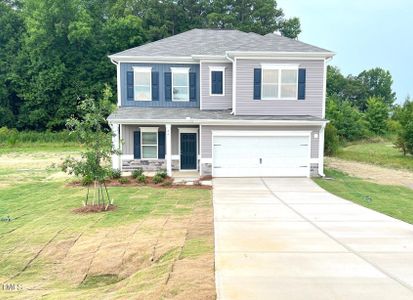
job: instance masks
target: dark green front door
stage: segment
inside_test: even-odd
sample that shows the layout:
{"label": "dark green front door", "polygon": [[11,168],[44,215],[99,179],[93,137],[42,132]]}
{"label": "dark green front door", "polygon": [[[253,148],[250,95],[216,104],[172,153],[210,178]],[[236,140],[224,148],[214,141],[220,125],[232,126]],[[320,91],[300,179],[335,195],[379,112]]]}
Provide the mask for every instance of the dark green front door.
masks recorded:
{"label": "dark green front door", "polygon": [[181,133],[180,140],[181,140],[180,145],[180,150],[181,152],[180,157],[181,165],[181,169],[185,169],[190,170],[197,169],[197,146],[196,133]]}

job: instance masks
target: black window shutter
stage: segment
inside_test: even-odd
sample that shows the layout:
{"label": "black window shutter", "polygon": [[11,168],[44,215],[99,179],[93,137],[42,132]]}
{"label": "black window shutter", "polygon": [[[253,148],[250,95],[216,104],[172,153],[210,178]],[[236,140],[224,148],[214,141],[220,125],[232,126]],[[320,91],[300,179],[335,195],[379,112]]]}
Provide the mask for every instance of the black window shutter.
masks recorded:
{"label": "black window shutter", "polygon": [[133,100],[134,98],[134,75],[133,71],[127,71],[127,99],[129,100]]}
{"label": "black window shutter", "polygon": [[256,100],[261,100],[261,69],[259,68],[255,68],[254,71],[254,84],[253,99]]}
{"label": "black window shutter", "polygon": [[140,131],[134,131],[134,159],[140,159],[141,157],[141,144]]}
{"label": "black window shutter", "polygon": [[299,100],[303,100],[305,99],[306,81],[306,69],[301,69],[301,67],[298,71],[298,98]]}
{"label": "black window shutter", "polygon": [[159,72],[152,72],[152,100],[154,101],[158,101],[159,99]]}
{"label": "black window shutter", "polygon": [[213,71],[211,73],[211,93],[214,94],[216,93],[217,78],[216,73],[217,72]]}
{"label": "black window shutter", "polygon": [[190,101],[196,101],[196,73],[194,72],[190,72],[189,75],[189,97]]}
{"label": "black window shutter", "polygon": [[164,159],[165,157],[165,132],[158,132],[158,158],[160,159]]}
{"label": "black window shutter", "polygon": [[165,89],[165,101],[172,101],[172,79],[171,72],[166,72],[164,73]]}
{"label": "black window shutter", "polygon": [[213,71],[211,72],[212,86],[212,94],[222,94],[223,92],[223,72],[221,71]]}

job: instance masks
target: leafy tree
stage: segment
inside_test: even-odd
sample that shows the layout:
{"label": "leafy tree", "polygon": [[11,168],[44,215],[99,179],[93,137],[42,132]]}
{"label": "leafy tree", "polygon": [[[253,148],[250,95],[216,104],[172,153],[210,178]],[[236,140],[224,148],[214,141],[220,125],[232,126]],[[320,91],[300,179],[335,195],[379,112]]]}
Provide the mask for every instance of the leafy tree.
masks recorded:
{"label": "leafy tree", "polygon": [[385,133],[387,129],[387,121],[389,117],[389,111],[388,107],[381,99],[372,97],[367,100],[367,109],[365,113],[365,117],[367,121],[369,130],[374,134],[381,135]]}
{"label": "leafy tree", "polygon": [[83,145],[85,150],[81,154],[81,159],[76,159],[72,157],[67,157],[62,165],[62,170],[70,174],[73,174],[82,178],[82,182],[88,185],[87,193],[84,205],[89,205],[90,184],[93,183],[95,190],[92,205],[104,205],[105,211],[112,202],[105,184],[105,180],[112,175],[112,170],[107,165],[111,158],[111,155],[118,151],[112,149],[112,133],[108,127],[105,118],[108,111],[112,110],[113,106],[110,101],[111,94],[110,89],[106,88],[103,99],[97,104],[91,97],[81,101],[78,107],[80,117],[72,117],[66,121],[67,127],[70,131],[77,139],[79,143]]}
{"label": "leafy tree", "polygon": [[335,128],[333,124],[329,123],[328,123],[325,129],[325,143],[324,145],[325,155],[330,156],[331,156],[335,155],[338,151],[340,143],[337,129]]}
{"label": "leafy tree", "polygon": [[211,1],[212,5],[212,10],[207,13],[208,27],[216,28],[237,29],[247,32],[254,32],[260,34],[265,34],[277,31],[279,31],[284,35],[291,38],[296,38],[301,31],[300,26],[299,18],[286,19],[285,20],[283,10],[277,7],[277,2],[273,0],[217,0]]}
{"label": "leafy tree", "polygon": [[400,149],[405,156],[408,153],[413,154],[413,101],[408,96],[406,100],[402,106],[398,105],[396,107],[392,118],[400,123],[401,129],[399,129],[397,137],[395,144],[395,147]]}
{"label": "leafy tree", "polygon": [[348,75],[347,77],[343,76],[339,69],[337,67],[329,66],[327,70],[327,95],[336,97],[342,100],[348,100],[354,105],[358,107],[360,111],[364,112],[367,108],[367,100],[372,97],[379,98],[384,102],[389,109],[391,108],[395,99],[395,94],[391,88],[393,81],[390,73],[380,68],[375,68],[361,72],[358,76]]}
{"label": "leafy tree", "polygon": [[54,129],[64,129],[64,120],[69,116],[76,113],[76,107],[79,102],[86,97],[99,98],[105,82],[115,86],[115,70],[107,58],[107,54],[142,43],[145,39],[139,18],[128,15],[124,16],[112,15],[111,6],[112,1],[108,0],[97,2],[82,0],[69,1],[65,0],[24,0],[22,8],[27,32],[24,36],[22,50],[19,54],[19,63],[26,67],[20,71],[20,87],[19,92],[22,96],[23,100],[18,126],[24,128],[41,130],[45,128]]}
{"label": "leafy tree", "polygon": [[333,126],[337,129],[339,137],[343,140],[353,141],[367,136],[367,132],[368,133],[365,121],[364,122],[362,113],[348,101],[342,101],[338,99],[333,97],[328,97],[326,105],[326,116],[330,121]]}
{"label": "leafy tree", "polygon": [[297,38],[298,36],[301,32],[301,24],[298,17],[293,17],[293,18],[284,20],[285,21],[281,21],[281,26],[280,31],[282,35],[291,38]]}
{"label": "leafy tree", "polygon": [[402,129],[399,133],[396,141],[395,146],[400,149],[403,153],[404,156],[408,153],[412,155],[413,155],[413,120],[410,120]]}
{"label": "leafy tree", "polygon": [[20,100],[16,90],[15,77],[16,79],[16,66],[15,57],[21,47],[21,38],[24,31],[23,20],[17,7],[14,2],[0,2],[0,84],[0,127],[4,126],[11,127],[15,127],[15,117],[18,113]]}
{"label": "leafy tree", "polygon": [[356,78],[366,87],[368,96],[371,97],[377,97],[381,98],[384,103],[389,107],[392,106],[396,98],[396,94],[392,90],[393,79],[389,71],[379,68],[372,68],[374,69],[367,70],[360,73]]}

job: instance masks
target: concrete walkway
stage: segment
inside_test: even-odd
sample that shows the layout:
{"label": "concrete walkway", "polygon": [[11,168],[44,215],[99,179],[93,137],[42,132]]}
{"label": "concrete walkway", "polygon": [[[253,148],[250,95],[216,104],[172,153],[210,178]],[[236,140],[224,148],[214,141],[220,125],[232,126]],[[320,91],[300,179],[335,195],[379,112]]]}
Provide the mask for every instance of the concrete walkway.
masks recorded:
{"label": "concrete walkway", "polygon": [[315,299],[319,300],[346,299],[413,299],[413,226],[339,198],[326,192],[309,179],[260,178],[214,179],[213,185],[215,233],[216,281],[218,299],[288,299]]}

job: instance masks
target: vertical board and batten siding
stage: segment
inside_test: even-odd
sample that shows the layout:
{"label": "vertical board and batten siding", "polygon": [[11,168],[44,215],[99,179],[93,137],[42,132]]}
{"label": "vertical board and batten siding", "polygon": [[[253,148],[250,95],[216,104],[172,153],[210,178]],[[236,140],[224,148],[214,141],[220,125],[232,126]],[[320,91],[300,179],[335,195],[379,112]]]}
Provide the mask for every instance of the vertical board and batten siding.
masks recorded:
{"label": "vertical board and batten siding", "polygon": [[[324,60],[257,60],[237,59],[236,66],[236,106],[235,110],[237,115],[309,115],[322,117],[323,105],[323,90]],[[254,100],[254,68],[261,68],[262,63],[275,64],[298,64],[300,68],[306,69],[306,87],[304,100]]]}
{"label": "vertical board and batten siding", "polygon": [[[201,110],[213,110],[232,109],[232,63],[206,63],[202,62],[200,67],[201,79],[201,98],[202,96]],[[210,95],[211,88],[210,67],[225,67],[224,76],[225,76],[224,85],[224,95]]]}
{"label": "vertical board and batten siding", "polygon": [[[125,63],[120,63],[120,69],[121,101],[121,106],[128,107],[136,107],[134,106],[143,107],[199,107],[200,91],[200,69],[199,64],[161,64]],[[159,72],[159,78],[158,101],[137,101],[128,99],[127,94],[127,71],[133,71],[134,66],[148,67],[152,67],[152,72]],[[171,67],[183,67],[190,68],[190,72],[196,73],[196,101],[165,101],[165,81],[164,74],[167,72],[171,72]]]}
{"label": "vertical board and batten siding", "polygon": [[201,140],[202,147],[201,152],[201,158],[212,158],[212,131],[216,130],[243,131],[311,131],[311,158],[318,158],[319,150],[319,138],[314,138],[314,134],[319,134],[320,126],[212,126],[202,125]]}

